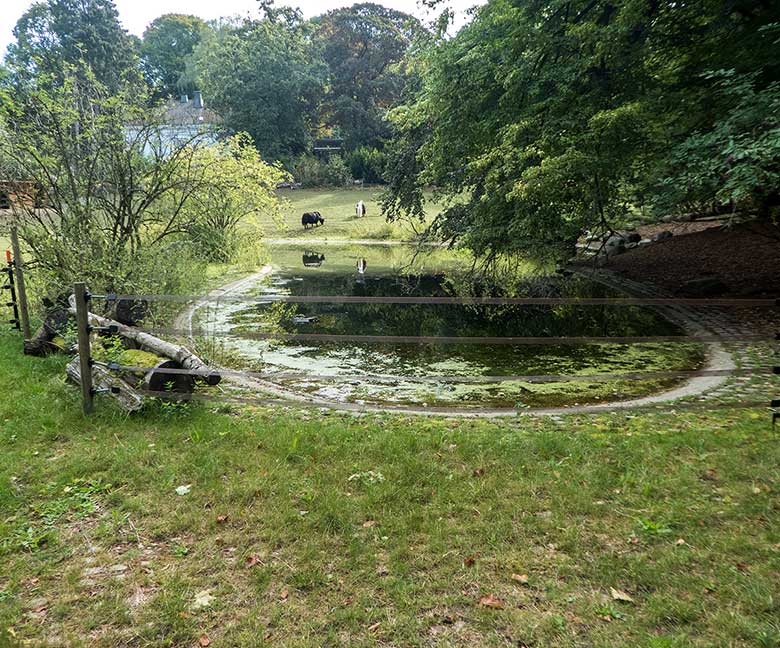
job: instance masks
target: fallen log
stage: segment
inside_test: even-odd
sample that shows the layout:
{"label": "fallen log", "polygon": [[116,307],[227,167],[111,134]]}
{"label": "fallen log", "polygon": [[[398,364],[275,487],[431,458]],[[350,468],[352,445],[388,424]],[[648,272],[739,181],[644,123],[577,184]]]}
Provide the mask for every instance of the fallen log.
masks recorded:
{"label": "fallen log", "polygon": [[[117,375],[100,366],[92,366],[92,381],[95,388],[105,391],[115,398],[123,409],[129,412],[135,412],[142,409],[144,402],[143,397],[130,385]],[[75,357],[66,367],[66,375],[77,384],[81,384],[81,375],[79,358]]]}
{"label": "fallen log", "polygon": [[177,361],[162,357],[146,351],[134,349],[127,349],[119,354],[115,361],[119,365],[126,367],[133,367],[134,369],[119,370],[127,382],[147,391],[158,392],[168,391],[178,393],[190,393],[194,390],[195,378],[190,374],[169,373],[159,370],[172,369],[183,369]]}
{"label": "fallen log", "polygon": [[67,325],[68,315],[68,310],[62,306],[58,307],[48,300],[43,300],[48,312],[42,325],[32,338],[24,341],[24,354],[41,357],[54,353],[67,351],[66,344],[62,334]]}
{"label": "fallen log", "polygon": [[[134,342],[139,348],[170,359],[178,363],[180,367],[191,371],[196,379],[202,380],[211,387],[220,383],[221,375],[203,362],[200,358],[184,347],[165,341],[150,334],[122,324],[116,321],[90,312],[88,316],[90,325],[98,327],[112,327],[116,334]],[[70,302],[71,306],[69,312],[75,315],[75,298],[71,295]]]}

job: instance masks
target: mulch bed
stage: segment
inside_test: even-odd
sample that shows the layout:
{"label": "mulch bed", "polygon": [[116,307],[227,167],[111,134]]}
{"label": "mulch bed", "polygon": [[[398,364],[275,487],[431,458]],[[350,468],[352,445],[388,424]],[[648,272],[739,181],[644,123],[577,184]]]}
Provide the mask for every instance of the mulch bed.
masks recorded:
{"label": "mulch bed", "polygon": [[611,258],[605,267],[630,279],[654,284],[675,293],[680,291],[686,282],[704,277],[716,277],[726,286],[720,297],[780,297],[780,227],[769,224],[746,224],[728,228],[716,223],[683,223],[652,226],[638,229],[643,236],[650,236],[659,231],[668,230],[676,234],[673,238]]}

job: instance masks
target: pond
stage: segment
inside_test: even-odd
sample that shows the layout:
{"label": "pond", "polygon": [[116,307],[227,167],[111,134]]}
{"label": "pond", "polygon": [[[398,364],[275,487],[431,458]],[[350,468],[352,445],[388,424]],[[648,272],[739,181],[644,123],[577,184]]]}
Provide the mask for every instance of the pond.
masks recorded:
{"label": "pond", "polygon": [[[337,401],[381,405],[519,408],[599,403],[629,399],[657,392],[675,385],[676,379],[543,382],[484,378],[499,376],[619,374],[628,372],[693,370],[701,367],[705,356],[701,345],[686,343],[545,345],[337,342],[246,339],[240,336],[261,332],[355,335],[491,337],[520,336],[620,336],[685,335],[681,329],[650,308],[631,307],[405,304],[259,303],[215,303],[198,313],[198,327],[224,335],[225,350],[233,365],[264,372],[285,388]],[[289,245],[270,248],[274,271],[244,293],[251,296],[318,295],[448,297],[457,296],[602,297],[619,295],[586,278],[544,274],[528,266],[511,290],[470,282],[463,271],[468,260],[438,248],[419,255],[407,246],[321,246],[317,249]]]}

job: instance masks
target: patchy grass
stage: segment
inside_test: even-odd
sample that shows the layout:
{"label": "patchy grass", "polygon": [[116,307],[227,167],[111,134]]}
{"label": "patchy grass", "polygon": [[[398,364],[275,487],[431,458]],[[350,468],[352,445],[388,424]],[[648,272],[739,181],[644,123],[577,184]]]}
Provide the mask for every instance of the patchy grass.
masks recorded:
{"label": "patchy grass", "polygon": [[514,419],[502,422],[329,414],[293,409],[254,409],[169,405],[129,418],[115,411],[106,397],[99,397],[96,414],[86,420],[80,413],[77,390],[63,383],[63,359],[27,359],[15,334],[0,335],[0,645],[103,646],[193,646],[205,635],[213,645],[358,646],[777,646],[780,641],[780,447],[764,412]]}

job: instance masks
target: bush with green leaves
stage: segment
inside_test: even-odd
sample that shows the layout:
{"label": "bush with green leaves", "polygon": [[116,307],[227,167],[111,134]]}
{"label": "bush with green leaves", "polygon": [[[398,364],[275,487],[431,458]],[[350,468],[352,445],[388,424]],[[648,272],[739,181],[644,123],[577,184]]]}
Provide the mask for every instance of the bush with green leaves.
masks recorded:
{"label": "bush with green leaves", "polygon": [[353,178],[362,180],[366,183],[373,184],[379,184],[384,183],[384,179],[387,163],[387,155],[383,150],[363,146],[347,153],[345,159]]}
{"label": "bush with green leaves", "polygon": [[294,178],[306,188],[327,186],[338,187],[344,187],[352,184],[353,178],[347,165],[341,156],[335,155],[323,160],[312,155],[302,155],[295,160],[292,165]]}
{"label": "bush with green leaves", "polygon": [[202,282],[204,262],[223,259],[235,248],[238,223],[260,213],[276,211],[274,186],[286,176],[279,166],[263,163],[247,136],[236,136],[214,147],[208,133],[194,130],[184,142],[172,143],[166,138],[162,112],[144,106],[147,99],[130,86],[113,93],[97,80],[87,65],[67,67],[62,85],[25,83],[0,90],[0,156],[12,161],[19,180],[32,181],[42,188],[46,209],[19,203],[14,213],[34,277],[43,293],[54,296],[71,291],[74,281],[86,281],[92,291],[119,293],[172,292],[190,291]]}

